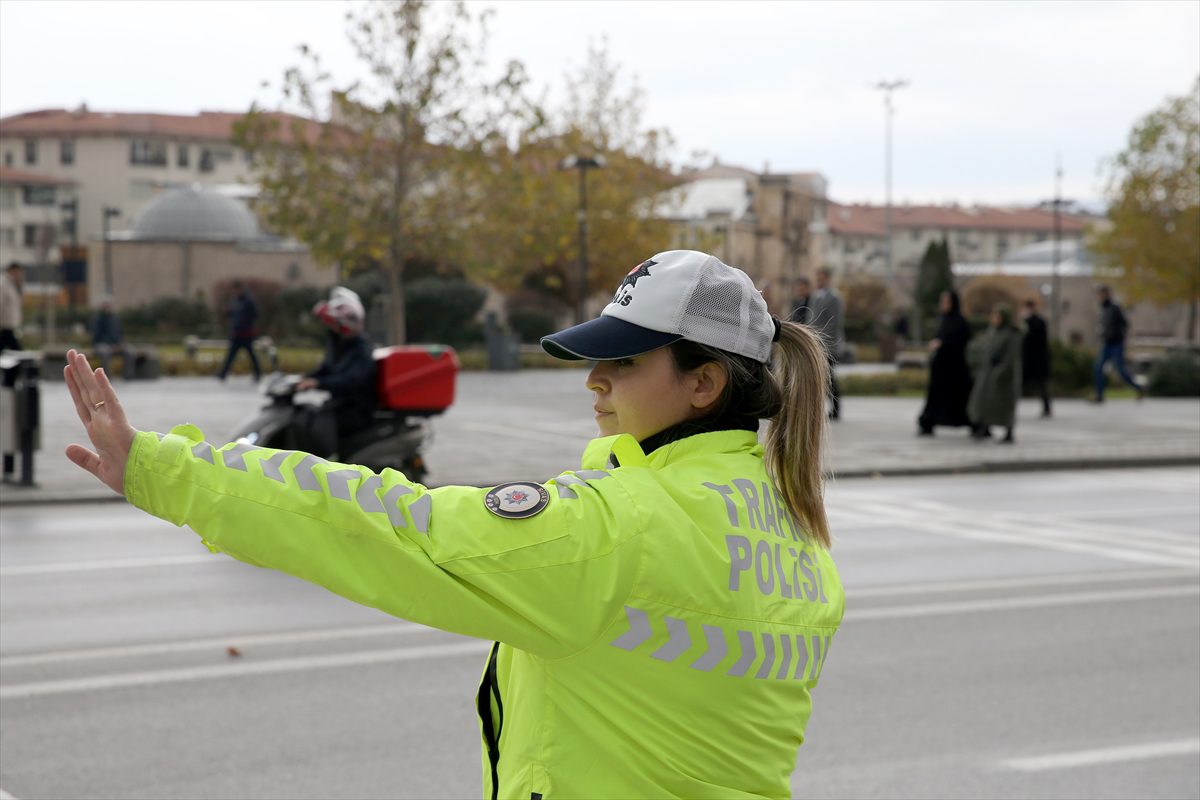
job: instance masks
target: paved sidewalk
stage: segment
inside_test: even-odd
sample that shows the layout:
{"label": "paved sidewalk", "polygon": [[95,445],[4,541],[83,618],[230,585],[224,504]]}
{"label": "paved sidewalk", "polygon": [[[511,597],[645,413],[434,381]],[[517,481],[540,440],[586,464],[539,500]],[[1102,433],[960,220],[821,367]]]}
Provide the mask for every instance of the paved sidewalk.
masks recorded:
{"label": "paved sidewalk", "polygon": [[[940,429],[934,439],[915,437],[915,419],[921,407],[920,398],[848,397],[844,402],[844,417],[831,427],[831,467],[840,478],[965,472],[1186,464],[1200,464],[1200,399],[1115,400],[1097,407],[1077,400],[1056,402],[1054,418],[1041,420],[1039,400],[1021,401],[1015,446],[973,442],[964,429]],[[584,444],[595,432],[583,370],[530,370],[517,373],[468,372],[460,374],[457,401],[449,412],[433,420],[434,441],[427,454],[430,485],[459,484],[488,485],[519,478],[543,480],[576,466]],[[211,378],[179,378],[116,384],[133,425],[161,432],[180,422],[196,423],[212,442],[225,442],[227,434],[264,402],[247,377],[233,377],[224,385]],[[42,383],[43,443],[35,461],[36,488],[2,485],[0,502],[6,504],[107,499],[116,497],[70,463],[63,454],[66,445],[84,436],[62,382]]]}

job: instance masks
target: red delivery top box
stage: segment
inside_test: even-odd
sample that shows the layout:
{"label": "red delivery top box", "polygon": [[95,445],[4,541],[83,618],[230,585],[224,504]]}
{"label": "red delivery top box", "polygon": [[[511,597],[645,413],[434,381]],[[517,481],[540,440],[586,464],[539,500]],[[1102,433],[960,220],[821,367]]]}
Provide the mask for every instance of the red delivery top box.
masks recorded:
{"label": "red delivery top box", "polygon": [[374,353],[377,375],[377,392],[381,406],[388,409],[428,414],[441,413],[454,402],[456,375],[460,365],[454,350],[448,346],[428,345],[407,345],[375,349]]}

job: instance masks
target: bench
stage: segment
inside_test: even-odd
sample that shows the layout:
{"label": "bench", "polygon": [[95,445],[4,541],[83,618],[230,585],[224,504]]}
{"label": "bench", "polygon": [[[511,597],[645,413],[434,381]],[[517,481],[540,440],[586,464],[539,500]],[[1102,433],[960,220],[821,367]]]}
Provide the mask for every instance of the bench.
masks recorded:
{"label": "bench", "polygon": [[[93,366],[103,366],[111,376],[120,376],[127,380],[153,380],[162,377],[161,359],[156,347],[145,345],[122,345],[106,355],[94,347],[73,347],[86,355]],[[70,346],[41,349],[40,375],[43,380],[62,380],[62,371],[66,363],[66,354]],[[113,370],[113,362],[120,360],[120,370]]]}
{"label": "bench", "polygon": [[[223,361],[229,345],[228,339],[206,339],[193,335],[187,335],[182,343],[188,358],[196,362],[212,364],[219,367]],[[260,357],[267,372],[279,370],[278,348],[270,336],[262,336],[255,339],[253,345],[256,355]]]}

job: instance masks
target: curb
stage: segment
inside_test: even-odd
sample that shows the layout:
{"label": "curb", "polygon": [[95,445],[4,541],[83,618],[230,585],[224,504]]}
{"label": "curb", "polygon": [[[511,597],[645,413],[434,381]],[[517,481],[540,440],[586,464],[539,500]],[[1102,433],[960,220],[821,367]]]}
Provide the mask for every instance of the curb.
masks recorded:
{"label": "curb", "polygon": [[[1183,456],[1156,456],[1141,458],[1100,457],[1088,459],[1053,459],[1019,462],[981,462],[970,464],[921,467],[901,467],[874,469],[851,469],[837,472],[826,477],[838,480],[855,480],[900,477],[919,477],[943,475],[994,474],[1032,472],[1194,466],[1200,467],[1200,453]],[[108,492],[57,493],[37,494],[37,489],[7,487],[4,495],[0,496],[0,507],[24,507],[54,504],[76,504],[118,502],[124,501],[124,497]],[[512,478],[510,476],[494,483],[481,484],[479,488],[496,485]],[[448,484],[429,483],[429,489]],[[30,494],[13,497],[13,491]]]}
{"label": "curb", "polygon": [[983,462],[953,466],[905,467],[874,469],[855,469],[837,472],[832,476],[837,479],[869,479],[889,477],[916,477],[942,475],[1038,472],[1051,471],[1086,470],[1187,466],[1200,466],[1200,455],[1182,456],[1157,456],[1135,459],[1111,457],[1102,457],[1091,459],[1069,459],[1016,462]]}

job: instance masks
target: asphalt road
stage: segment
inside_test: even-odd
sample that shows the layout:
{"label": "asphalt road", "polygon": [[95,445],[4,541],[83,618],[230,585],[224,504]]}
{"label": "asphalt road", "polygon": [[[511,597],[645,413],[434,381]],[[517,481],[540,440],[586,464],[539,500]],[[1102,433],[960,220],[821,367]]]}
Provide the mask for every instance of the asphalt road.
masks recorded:
{"label": "asphalt road", "polygon": [[[792,786],[796,797],[1200,797],[1200,469],[1176,468],[846,481],[831,487],[828,497],[850,609],[826,664]],[[195,537],[121,504],[0,508],[0,792],[17,798],[68,797],[478,797],[481,767],[472,700],[487,645],[397,621],[281,575],[208,554]]]}

